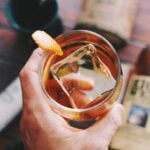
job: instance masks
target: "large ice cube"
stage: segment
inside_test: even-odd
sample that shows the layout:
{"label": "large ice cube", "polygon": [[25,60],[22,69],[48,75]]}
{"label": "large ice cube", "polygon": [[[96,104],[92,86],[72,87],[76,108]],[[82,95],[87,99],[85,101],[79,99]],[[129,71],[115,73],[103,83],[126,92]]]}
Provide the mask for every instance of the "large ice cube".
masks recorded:
{"label": "large ice cube", "polygon": [[54,64],[51,68],[51,72],[56,81],[58,82],[66,94],[69,98],[72,105],[72,107],[77,108],[85,107],[104,93],[114,88],[116,81],[112,76],[108,68],[101,60],[96,51],[97,51],[94,45],[90,44],[87,45],[82,47],[71,54],[64,59]]}

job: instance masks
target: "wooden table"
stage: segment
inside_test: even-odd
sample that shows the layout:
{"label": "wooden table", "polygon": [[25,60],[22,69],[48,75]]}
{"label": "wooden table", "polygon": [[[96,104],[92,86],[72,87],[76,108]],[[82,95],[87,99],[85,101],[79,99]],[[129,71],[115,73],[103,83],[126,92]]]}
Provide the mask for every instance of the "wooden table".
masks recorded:
{"label": "wooden table", "polygon": [[[33,48],[34,50],[34,45],[29,37],[26,37],[21,35],[11,28],[6,16],[5,12],[6,4],[6,0],[0,0],[0,91],[1,91],[16,77],[17,77],[20,70],[23,66],[32,52]],[[149,28],[150,21],[150,1],[148,0],[138,0],[138,10],[136,14],[135,24],[134,25],[131,40],[136,42],[129,43],[126,47],[118,52],[120,59],[134,64],[136,61],[142,49],[145,44],[150,44],[150,26]],[[79,11],[81,4],[81,0],[75,1],[77,0],[60,0],[60,11],[59,13],[62,20],[65,26],[64,25],[65,30],[67,29],[71,29],[75,23],[78,15],[79,15]],[[0,134],[0,150],[5,150],[6,148],[12,150],[13,148],[13,144],[19,143],[17,144],[20,146],[20,138],[18,129],[19,127],[19,116],[1,133]],[[20,147],[20,149],[20,150],[24,149]],[[17,150],[17,148],[14,149]]]}

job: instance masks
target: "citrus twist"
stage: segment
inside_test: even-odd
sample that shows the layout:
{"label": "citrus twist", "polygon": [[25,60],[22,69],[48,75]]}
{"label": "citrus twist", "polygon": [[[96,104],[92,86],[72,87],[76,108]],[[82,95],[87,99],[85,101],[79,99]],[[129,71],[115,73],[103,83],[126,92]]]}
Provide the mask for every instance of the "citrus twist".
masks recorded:
{"label": "citrus twist", "polygon": [[63,55],[63,52],[60,46],[50,35],[43,31],[38,30],[36,31],[32,34],[32,37],[36,44],[41,48],[46,51],[52,51],[58,55],[61,55],[59,56]]}

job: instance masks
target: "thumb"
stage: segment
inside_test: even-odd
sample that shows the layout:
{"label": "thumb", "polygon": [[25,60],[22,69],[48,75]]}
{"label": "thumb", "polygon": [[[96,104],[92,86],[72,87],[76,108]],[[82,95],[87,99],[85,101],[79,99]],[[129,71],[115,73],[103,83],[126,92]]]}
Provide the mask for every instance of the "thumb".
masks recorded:
{"label": "thumb", "polygon": [[35,50],[34,51],[27,62],[23,68],[20,73],[21,87],[22,87],[23,101],[24,107],[28,106],[32,107],[30,106],[42,105],[44,104],[43,98],[46,99],[44,96],[41,86],[39,76],[39,64],[40,64],[43,57],[44,53],[42,49],[39,48]]}
{"label": "thumb", "polygon": [[107,146],[109,144],[112,138],[120,127],[121,127],[123,120],[123,118],[124,110],[122,105],[118,103],[116,103],[112,109],[106,116],[106,117],[101,120],[98,121],[98,122],[88,129],[90,133],[91,132],[93,133],[90,135],[96,136],[93,138],[98,139],[100,138],[102,141],[106,142]]}
{"label": "thumb", "polygon": [[31,122],[31,120],[35,122],[36,124],[39,123],[43,126],[43,121],[45,124],[44,123],[45,127],[47,125],[48,127],[44,129],[46,129],[50,126],[52,130],[58,128],[55,126],[59,126],[60,128],[60,124],[58,123],[66,123],[60,116],[53,112],[53,110],[49,106],[47,97],[44,94],[42,90],[41,84],[39,78],[39,64],[41,63],[44,53],[45,52],[41,49],[39,48],[35,50],[34,51],[27,62],[23,68],[20,73],[20,77],[22,90],[23,100],[23,112],[25,120],[29,121]]}

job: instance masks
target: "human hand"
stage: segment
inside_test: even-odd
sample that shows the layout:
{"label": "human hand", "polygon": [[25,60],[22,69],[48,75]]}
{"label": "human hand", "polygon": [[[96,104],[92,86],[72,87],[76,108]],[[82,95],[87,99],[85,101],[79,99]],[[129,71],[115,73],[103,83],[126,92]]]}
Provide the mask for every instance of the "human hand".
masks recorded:
{"label": "human hand", "polygon": [[39,64],[41,60],[43,53],[44,52],[40,49],[35,50],[30,58],[20,73],[21,84],[22,88],[23,100],[23,111],[21,121],[21,130],[23,141],[27,150],[70,150],[92,150],[107,150],[110,142],[113,136],[121,125],[122,123],[123,108],[119,103],[115,104],[113,108],[101,121],[97,121],[94,125],[84,130],[75,128],[71,126],[61,117],[57,114],[50,108],[48,103],[47,98],[44,94],[40,85],[38,70]]}

